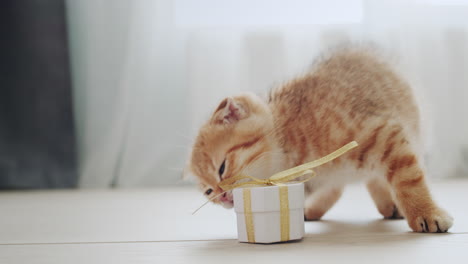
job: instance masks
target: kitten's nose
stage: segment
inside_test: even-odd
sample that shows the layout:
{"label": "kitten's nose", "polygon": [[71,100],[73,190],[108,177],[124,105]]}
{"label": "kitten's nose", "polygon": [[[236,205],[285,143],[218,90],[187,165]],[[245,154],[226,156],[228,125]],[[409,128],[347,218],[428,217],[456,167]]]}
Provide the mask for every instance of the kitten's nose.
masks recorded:
{"label": "kitten's nose", "polygon": [[227,192],[225,193],[219,197],[219,201],[223,207],[228,208],[232,208],[234,204],[233,201],[233,197],[231,192]]}
{"label": "kitten's nose", "polygon": [[220,199],[222,202],[226,202],[230,201],[227,195],[227,193],[224,193],[220,198]]}

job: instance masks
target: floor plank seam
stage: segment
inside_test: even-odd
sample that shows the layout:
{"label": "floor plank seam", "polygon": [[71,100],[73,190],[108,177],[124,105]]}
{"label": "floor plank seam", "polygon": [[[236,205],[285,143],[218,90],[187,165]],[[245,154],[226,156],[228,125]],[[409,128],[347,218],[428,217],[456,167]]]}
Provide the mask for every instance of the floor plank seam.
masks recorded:
{"label": "floor plank seam", "polygon": [[[0,246],[30,246],[53,245],[74,245],[87,244],[91,245],[96,244],[134,244],[157,243],[177,243],[184,242],[182,243],[191,242],[200,242],[233,241],[237,241],[237,239],[205,239],[203,240],[158,240],[150,241],[152,240],[142,241],[103,241],[81,242],[48,242],[26,243],[0,243]],[[411,233],[410,234],[418,235],[423,236],[455,235],[468,236],[468,232],[462,232],[439,234],[427,234]],[[328,235],[327,239],[345,237],[361,237],[361,234],[349,234],[345,235]],[[402,234],[376,234],[372,236],[390,236],[394,237]],[[313,235],[307,235],[303,238],[317,238],[317,236]],[[371,238],[368,233],[363,236]]]}

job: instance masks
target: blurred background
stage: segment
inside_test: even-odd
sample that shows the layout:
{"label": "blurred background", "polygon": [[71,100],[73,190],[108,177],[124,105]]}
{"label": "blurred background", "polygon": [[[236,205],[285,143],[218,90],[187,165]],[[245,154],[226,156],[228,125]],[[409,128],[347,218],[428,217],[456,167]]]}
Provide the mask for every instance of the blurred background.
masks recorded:
{"label": "blurred background", "polygon": [[331,47],[344,42],[361,43],[375,43],[388,60],[413,86],[423,109],[425,138],[428,144],[426,165],[431,179],[442,179],[468,176],[468,0],[424,0],[402,1],[340,0],[319,1],[307,0],[95,0],[4,0],[0,5],[0,189],[67,188],[77,187],[94,188],[152,186],[184,184],[181,178],[191,143],[199,127],[223,97],[243,91],[251,91],[262,94],[288,79],[307,71],[314,58]]}

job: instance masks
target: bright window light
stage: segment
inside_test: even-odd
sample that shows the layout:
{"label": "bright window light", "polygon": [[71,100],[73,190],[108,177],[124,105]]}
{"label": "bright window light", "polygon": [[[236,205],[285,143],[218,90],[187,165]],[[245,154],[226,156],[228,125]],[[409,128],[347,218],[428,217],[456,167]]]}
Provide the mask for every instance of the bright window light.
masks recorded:
{"label": "bright window light", "polygon": [[361,23],[363,15],[363,0],[334,0],[322,1],[300,0],[201,0],[175,0],[174,4],[175,18],[176,25],[180,27],[206,27],[229,26],[257,26],[280,25],[303,25],[326,24],[340,24]]}

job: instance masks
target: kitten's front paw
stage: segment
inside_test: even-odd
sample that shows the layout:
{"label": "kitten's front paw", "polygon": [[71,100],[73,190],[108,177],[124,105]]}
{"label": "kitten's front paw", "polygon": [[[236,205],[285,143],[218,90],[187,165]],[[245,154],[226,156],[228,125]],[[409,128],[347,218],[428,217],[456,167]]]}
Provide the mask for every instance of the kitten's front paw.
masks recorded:
{"label": "kitten's front paw", "polygon": [[398,219],[402,219],[405,217],[401,215],[397,207],[392,203],[392,204],[387,207],[387,208],[380,210],[381,213],[384,217],[384,219],[388,219],[393,220]]}
{"label": "kitten's front paw", "polygon": [[418,215],[408,216],[408,222],[413,231],[418,232],[443,233],[447,232],[449,228],[453,225],[453,219],[444,209],[437,208],[437,209],[422,213]]}
{"label": "kitten's front paw", "polygon": [[304,220],[307,221],[317,221],[321,219],[321,218],[324,214],[324,212],[320,210],[308,208],[308,209],[305,210],[304,215]]}

